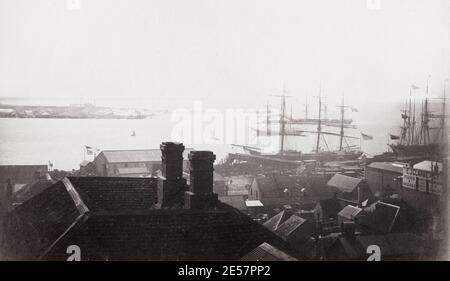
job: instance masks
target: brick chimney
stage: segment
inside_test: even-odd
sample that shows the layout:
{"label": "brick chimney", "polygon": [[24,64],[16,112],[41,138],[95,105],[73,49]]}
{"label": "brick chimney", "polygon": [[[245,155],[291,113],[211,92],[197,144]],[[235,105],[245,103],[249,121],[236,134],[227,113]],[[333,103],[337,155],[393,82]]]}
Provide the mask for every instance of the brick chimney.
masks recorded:
{"label": "brick chimney", "polygon": [[182,143],[168,142],[163,142],[160,146],[161,151],[162,169],[162,175],[158,177],[158,204],[160,208],[170,207],[176,204],[183,204],[184,193],[186,189],[186,181],[183,177],[183,152],[185,148]]}
{"label": "brick chimney", "polygon": [[210,151],[193,151],[189,153],[190,169],[190,190],[185,192],[185,208],[190,209],[200,209],[213,208],[216,206],[218,199],[218,195],[213,192],[213,172],[214,170],[213,166],[216,156]]}

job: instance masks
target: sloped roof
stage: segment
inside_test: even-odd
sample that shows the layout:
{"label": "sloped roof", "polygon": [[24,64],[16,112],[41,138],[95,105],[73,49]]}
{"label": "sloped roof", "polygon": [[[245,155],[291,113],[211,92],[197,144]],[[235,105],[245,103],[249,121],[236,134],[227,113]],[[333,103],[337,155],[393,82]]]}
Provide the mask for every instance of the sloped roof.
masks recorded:
{"label": "sloped roof", "polygon": [[22,203],[26,201],[34,196],[38,194],[50,186],[54,184],[54,181],[50,180],[38,180],[38,181],[28,184],[24,186],[15,193],[15,195],[16,201]]}
{"label": "sloped roof", "polygon": [[[161,162],[161,149],[139,149],[137,150],[104,150],[99,154],[103,154],[109,163],[122,163],[143,162]],[[183,151],[183,157],[186,161],[190,151],[194,149],[188,148]]]}
{"label": "sloped roof", "polygon": [[219,196],[219,200],[224,203],[229,205],[239,210],[245,210],[246,208],[246,206],[244,196],[240,195],[236,195],[238,196]]}
{"label": "sloped roof", "polygon": [[395,205],[379,201],[364,210],[364,216],[359,217],[356,222],[360,225],[368,227],[369,229],[378,233],[390,233],[397,219],[398,214],[400,210],[400,207]]}
{"label": "sloped roof", "polygon": [[108,211],[131,210],[147,210],[153,207],[157,200],[157,193],[156,188],[157,182],[155,178],[133,178],[111,177],[69,177],[69,179],[87,206],[92,211]]}
{"label": "sloped roof", "polygon": [[426,161],[423,161],[414,165],[413,168],[419,170],[430,172],[431,170],[432,165],[434,167],[437,163],[439,170],[439,172],[441,172],[443,167],[442,165],[443,164],[439,162],[424,160]]}
{"label": "sloped roof", "polygon": [[279,197],[284,195],[283,190],[277,186],[271,177],[256,177],[255,180],[262,195],[266,197]]}
{"label": "sloped roof", "polygon": [[67,257],[66,251],[67,245],[72,244],[78,245],[82,250],[83,260],[204,260],[238,260],[263,242],[267,242],[282,250],[287,250],[287,246],[284,241],[235,209],[225,209],[214,210],[155,210],[138,213],[106,214],[91,215],[87,221],[79,226],[77,230],[64,237],[41,259],[46,260],[61,260]]}
{"label": "sloped roof", "polygon": [[129,168],[117,168],[119,175],[123,175],[140,174],[149,174],[150,172],[148,168],[146,167],[131,167]]}
{"label": "sloped roof", "polygon": [[292,196],[299,196],[300,190],[304,188],[306,193],[313,196],[321,197],[329,195],[328,189],[325,182],[320,178],[312,176],[308,177],[303,176],[283,175],[275,175],[271,176],[267,176],[254,178],[257,182],[259,188],[263,195],[269,197],[284,197],[284,190],[287,189],[290,191]]}
{"label": "sloped roof", "polygon": [[263,223],[263,226],[270,230],[270,231],[275,232],[281,224],[285,222],[289,217],[293,215],[293,212],[285,210],[283,210],[274,216],[270,218],[270,219]]}
{"label": "sloped roof", "polygon": [[296,261],[298,260],[280,250],[265,242],[241,258],[241,261]]}
{"label": "sloped roof", "polygon": [[90,161],[84,160],[80,163],[80,167],[84,167],[91,163]]}
{"label": "sloped roof", "polygon": [[350,259],[357,259],[366,258],[367,256],[366,250],[368,246],[373,245],[380,246],[382,257],[389,260],[394,259],[398,259],[400,260],[406,256],[411,255],[420,258],[427,251],[424,246],[424,240],[412,233],[389,233],[391,234],[379,235],[358,235],[353,239],[349,239],[345,236],[341,236],[333,243],[340,243],[345,252],[345,255]]}
{"label": "sloped roof", "polygon": [[348,205],[342,209],[338,214],[338,216],[343,217],[347,219],[352,220],[362,211],[362,209],[351,205]]}
{"label": "sloped roof", "polygon": [[296,215],[292,215],[276,229],[275,233],[279,235],[283,238],[285,239],[298,228],[305,224],[307,220],[300,217]]}
{"label": "sloped roof", "polygon": [[402,174],[403,172],[403,167],[407,164],[403,163],[387,162],[374,162],[370,164],[369,163],[368,167],[380,170],[383,170],[397,173]]}
{"label": "sloped roof", "polygon": [[327,183],[329,186],[337,188],[339,191],[349,193],[347,192],[351,192],[361,183],[362,179],[347,176],[340,174],[335,174]]}
{"label": "sloped roof", "polygon": [[13,254],[12,258],[25,259],[63,260],[67,258],[66,250],[68,245],[78,245],[82,250],[82,260],[238,260],[262,243],[267,242],[285,252],[289,252],[289,247],[285,241],[234,208],[220,202],[215,209],[200,210],[180,209],[154,209],[156,198],[156,178],[70,177],[56,183],[12,211],[15,225],[20,227],[9,234],[15,237],[9,246],[22,245],[17,256]]}

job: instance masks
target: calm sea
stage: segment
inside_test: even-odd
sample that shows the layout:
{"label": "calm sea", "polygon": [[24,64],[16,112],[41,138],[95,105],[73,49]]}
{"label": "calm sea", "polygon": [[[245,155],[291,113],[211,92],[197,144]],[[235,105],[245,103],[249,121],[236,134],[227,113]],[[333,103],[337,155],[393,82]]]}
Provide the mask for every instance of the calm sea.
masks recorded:
{"label": "calm sea", "polygon": [[[30,119],[8,118],[0,119],[0,165],[29,164],[46,164],[50,161],[54,164],[54,168],[67,170],[78,169],[81,162],[85,159],[92,160],[92,156],[85,156],[84,147],[86,145],[101,149],[128,149],[159,148],[159,144],[164,141],[170,141],[175,123],[171,118],[171,113],[141,120],[84,119]],[[352,134],[358,136],[361,132],[372,135],[374,139],[370,141],[362,141],[362,150],[373,155],[387,150],[388,132],[398,133],[399,127],[401,122],[399,108],[380,108],[376,109],[368,105],[367,110],[361,109],[352,116],[358,126],[358,130],[353,130]],[[219,160],[224,158],[228,152],[238,150],[227,144],[205,144],[185,143],[186,147],[213,150]],[[312,151],[315,141],[314,135],[287,140],[289,147],[306,152]],[[265,151],[275,151],[278,146],[278,137],[272,137],[270,142],[262,140],[266,143]],[[337,141],[327,137],[327,144],[332,148],[336,147]],[[359,145],[361,141],[355,140],[352,144]],[[134,130],[136,136],[131,136]]]}

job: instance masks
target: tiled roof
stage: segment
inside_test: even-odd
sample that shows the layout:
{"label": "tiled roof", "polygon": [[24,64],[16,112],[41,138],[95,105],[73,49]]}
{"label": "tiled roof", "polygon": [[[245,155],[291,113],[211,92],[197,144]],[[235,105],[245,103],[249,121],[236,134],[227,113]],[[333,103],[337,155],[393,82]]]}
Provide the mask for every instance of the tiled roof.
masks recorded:
{"label": "tiled roof", "polygon": [[199,211],[189,210],[158,210],[136,213],[109,215],[92,215],[75,231],[65,237],[42,258],[46,260],[59,260],[67,258],[66,249],[68,245],[75,244],[80,247],[82,254],[82,260],[217,260],[238,260],[262,243],[267,242],[282,250],[286,250],[286,244],[278,237],[236,210],[232,209]]}
{"label": "tiled roof", "polygon": [[242,260],[240,261],[296,261],[298,260],[280,250],[265,242],[240,259]]}
{"label": "tiled roof", "polygon": [[[18,206],[10,213],[11,225],[15,227],[10,232],[8,240],[7,248],[3,250],[14,258],[12,259],[26,259],[24,260],[36,259],[43,250],[47,248],[71,226],[81,214],[75,205],[73,200],[67,191],[65,185],[60,181],[49,187],[29,200]],[[13,247],[18,247],[17,253],[13,253]]]}
{"label": "tiled roof", "polygon": [[38,180],[38,181],[28,184],[24,186],[15,193],[16,202],[18,202],[22,203],[29,199],[38,194],[50,186],[54,184],[54,181],[50,180]]}
{"label": "tiled roof", "polygon": [[361,183],[362,179],[347,176],[340,174],[335,174],[327,183],[329,186],[337,188],[339,191],[344,192],[351,192]]}
{"label": "tiled roof", "polygon": [[111,177],[70,177],[69,179],[91,211],[108,211],[131,210],[147,210],[152,208],[157,201],[156,178],[133,178]]}
{"label": "tiled roof", "polygon": [[12,211],[11,216],[20,231],[14,231],[13,244],[27,244],[27,251],[22,253],[24,258],[36,258],[39,251],[48,246],[66,231],[78,218],[88,211],[113,211],[136,210],[147,210],[153,207],[156,201],[156,182],[154,178],[130,178],[84,177],[69,177],[52,185],[17,207]]}
{"label": "tiled roof", "polygon": [[338,214],[338,216],[351,220],[353,220],[362,210],[363,209],[350,205],[348,205],[342,209]]}
{"label": "tiled roof", "polygon": [[403,172],[403,168],[406,164],[405,163],[385,162],[374,162],[367,166],[370,168],[381,170],[383,170],[397,173],[402,174]]}
{"label": "tiled roof", "polygon": [[152,209],[156,198],[156,182],[153,178],[70,177],[56,183],[12,211],[14,229],[9,230],[11,241],[7,259],[24,259],[63,260],[67,258],[66,250],[69,245],[77,245],[81,248],[81,260],[238,260],[262,243],[267,242],[281,250],[291,254],[289,247],[285,241],[248,217],[226,204],[219,203],[215,209],[201,210],[177,209]]}
{"label": "tiled roof", "polygon": [[[106,159],[109,163],[120,163],[143,162],[161,162],[161,149],[141,149],[139,150],[105,150],[100,153],[104,155]],[[183,158],[187,160],[187,156],[192,149],[188,148],[183,151]]]}

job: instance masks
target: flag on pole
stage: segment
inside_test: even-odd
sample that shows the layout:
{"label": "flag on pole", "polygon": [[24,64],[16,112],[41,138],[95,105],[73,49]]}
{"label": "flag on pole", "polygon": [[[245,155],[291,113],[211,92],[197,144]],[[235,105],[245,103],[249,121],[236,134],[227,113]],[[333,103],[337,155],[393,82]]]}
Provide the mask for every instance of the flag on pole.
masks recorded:
{"label": "flag on pole", "polygon": [[411,88],[413,90],[417,90],[421,88],[417,86],[413,84],[412,83]]}
{"label": "flag on pole", "polygon": [[388,135],[390,135],[390,139],[392,140],[396,140],[400,139],[400,137],[396,135],[390,134]]}
{"label": "flag on pole", "polygon": [[94,148],[89,146],[85,145],[86,153],[88,155],[93,155],[94,153]]}
{"label": "flag on pole", "polygon": [[365,140],[373,140],[373,137],[370,135],[365,134],[361,133],[362,139]]}

